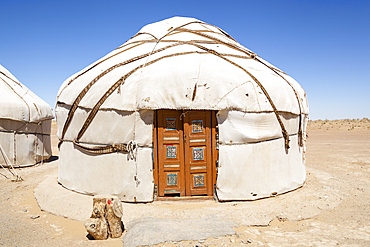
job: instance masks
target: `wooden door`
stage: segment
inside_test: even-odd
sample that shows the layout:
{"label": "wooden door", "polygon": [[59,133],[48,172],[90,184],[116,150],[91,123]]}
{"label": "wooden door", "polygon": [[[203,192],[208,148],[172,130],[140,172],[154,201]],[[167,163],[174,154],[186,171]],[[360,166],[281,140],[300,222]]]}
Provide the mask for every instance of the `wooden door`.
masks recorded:
{"label": "wooden door", "polygon": [[158,185],[158,195],[163,196],[178,195],[183,196],[206,195],[211,196],[213,193],[213,184],[216,179],[212,179],[212,174],[215,173],[215,162],[212,155],[215,145],[212,145],[212,126],[212,111],[187,111],[165,110],[157,110],[157,121],[156,134],[157,138],[156,147],[158,160],[157,161],[157,168],[158,176],[156,180]]}
{"label": "wooden door", "polygon": [[182,112],[173,110],[161,110],[157,112],[158,127],[157,125],[158,133],[158,169],[158,194],[159,196],[179,194],[181,196],[185,196],[185,177],[184,156],[183,133],[183,123],[180,117]]}
{"label": "wooden door", "polygon": [[211,130],[211,111],[189,111],[185,113],[184,130],[185,160],[186,186],[186,195],[190,196],[195,195],[212,195],[213,188],[212,183],[212,163]]}

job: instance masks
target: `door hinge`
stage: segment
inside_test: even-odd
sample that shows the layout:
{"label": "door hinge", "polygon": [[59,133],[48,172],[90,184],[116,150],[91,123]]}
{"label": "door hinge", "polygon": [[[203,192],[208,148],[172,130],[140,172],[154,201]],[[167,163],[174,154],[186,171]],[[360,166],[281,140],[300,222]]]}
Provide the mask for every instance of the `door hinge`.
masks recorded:
{"label": "door hinge", "polygon": [[219,136],[218,132],[215,136],[215,146],[216,150],[219,150]]}

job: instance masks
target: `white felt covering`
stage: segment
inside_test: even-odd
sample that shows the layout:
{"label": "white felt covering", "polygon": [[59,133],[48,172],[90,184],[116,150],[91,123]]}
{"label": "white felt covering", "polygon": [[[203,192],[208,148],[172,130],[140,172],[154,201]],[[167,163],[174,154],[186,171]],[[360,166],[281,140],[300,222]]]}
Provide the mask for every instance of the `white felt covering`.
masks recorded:
{"label": "white felt covering", "polygon": [[21,83],[6,69],[0,64],[0,105],[1,109],[0,114],[0,119],[9,119],[24,122],[37,122],[41,121],[45,119],[50,119],[55,118],[51,107]]}
{"label": "white felt covering", "polygon": [[[173,40],[190,41],[199,39],[199,45],[208,49],[215,50],[254,75],[266,89],[278,110],[296,114],[303,113],[308,114],[308,106],[304,91],[296,81],[282,72],[276,72],[254,59],[237,57],[233,55],[248,57],[242,50],[250,52],[249,50],[227,36],[215,27],[202,23],[195,23],[187,25],[183,28],[194,30],[212,30],[216,32],[208,34],[220,40],[236,45],[240,50],[232,49],[228,46],[202,43],[202,41],[209,41],[209,39],[190,32],[170,32],[175,28],[197,20],[192,18],[174,17],[170,19],[152,24],[143,28],[139,33],[151,33],[152,35],[145,34],[139,35],[128,41],[121,47],[113,51],[92,65],[67,79],[61,87],[58,93],[58,102],[71,105],[83,89],[96,78],[100,77],[87,93],[80,103],[79,107],[92,108],[108,89],[123,76],[136,68],[140,68],[129,76],[121,86],[102,104],[101,109],[112,109],[130,111],[141,109],[208,109],[212,110],[235,109],[250,112],[257,112],[272,111],[271,106],[261,89],[244,70],[223,59],[196,46],[187,44],[179,45],[159,51],[160,49],[177,43]],[[134,42],[154,39],[172,41],[159,43],[151,42],[138,45]],[[145,54],[152,54],[148,56],[122,66],[117,66],[124,62]],[[293,89],[292,85],[298,95],[300,107]],[[164,58],[157,62],[150,64],[150,62],[160,58]],[[187,52],[203,52],[202,54],[196,53],[187,54]],[[275,68],[261,58],[258,59]],[[173,28],[168,32],[169,26]]]}
{"label": "white felt covering", "polygon": [[[4,166],[11,166],[20,167],[33,165],[40,161],[48,158],[52,155],[51,150],[50,136],[51,128],[51,121],[54,117],[54,113],[49,105],[37,96],[21,83],[6,69],[0,64],[0,144],[4,151],[4,155],[0,153],[0,163]],[[5,161],[10,160],[10,165]]]}
{"label": "white felt covering", "polygon": [[122,201],[131,202],[148,202],[153,200],[153,194],[154,182],[152,166],[153,166],[152,157],[152,148],[139,148],[137,154],[136,161],[130,158],[129,154],[123,153],[116,153],[100,155],[96,155],[88,154],[74,146],[73,143],[66,141],[61,147],[59,155],[62,157],[59,162],[58,180],[64,187],[81,193],[94,195],[101,194],[108,194],[118,196]]}
{"label": "white felt covering", "polygon": [[291,136],[290,148],[287,152],[284,147],[284,139],[282,138],[252,144],[220,145],[219,152],[219,164],[217,182],[217,195],[220,201],[235,200],[254,200],[286,192],[302,186],[306,178],[305,167],[302,157],[303,153],[302,149],[298,144],[297,135]]}
{"label": "white felt covering", "polygon": [[[51,127],[51,120],[45,120],[40,122],[40,124],[35,124],[31,123],[24,126],[24,123],[7,119],[2,121],[0,118],[0,144],[4,150],[6,157],[4,155],[0,152],[0,164],[7,167],[10,165],[5,161],[7,157],[13,167],[21,167],[30,166],[49,158],[52,154],[50,135]],[[18,129],[18,131],[14,132],[16,126],[22,126],[24,127]]]}
{"label": "white felt covering", "polygon": [[[60,149],[59,180],[65,187],[82,193],[93,194],[114,194],[124,201],[151,201],[153,197],[153,182],[152,159],[154,111],[158,109],[191,110],[218,110],[217,118],[219,130],[220,150],[220,166],[217,181],[217,194],[221,200],[252,200],[295,189],[303,184],[305,179],[305,171],[303,158],[304,146],[299,146],[299,123],[304,133],[308,115],[308,105],[305,92],[295,80],[258,56],[254,59],[251,51],[241,45],[220,29],[193,18],[174,17],[144,27],[130,40],[91,65],[67,79],[58,90],[56,113],[58,124],[58,137],[61,138],[63,128],[70,108],[82,91],[90,84],[91,86],[79,103]],[[128,160],[128,154],[120,153],[97,155],[86,153],[74,146],[72,142],[77,136],[92,109],[112,86],[127,74],[126,78],[101,105],[97,114],[79,142],[94,146],[136,141],[140,147],[137,161]],[[259,83],[264,87],[276,107],[277,112],[290,136],[290,149],[286,152],[281,127],[271,104]],[[140,183],[133,179],[136,173]]]}

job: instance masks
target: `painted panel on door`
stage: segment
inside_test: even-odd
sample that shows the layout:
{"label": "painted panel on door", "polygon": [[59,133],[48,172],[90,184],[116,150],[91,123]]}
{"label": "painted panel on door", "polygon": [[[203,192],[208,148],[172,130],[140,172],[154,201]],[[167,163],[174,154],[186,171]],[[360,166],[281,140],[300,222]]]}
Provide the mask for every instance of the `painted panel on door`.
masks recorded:
{"label": "painted panel on door", "polygon": [[177,173],[167,173],[167,186],[179,185],[178,184]]}
{"label": "painted panel on door", "polygon": [[194,120],[196,121],[192,121],[192,133],[196,133],[203,132],[203,121],[201,120]]}
{"label": "painted panel on door", "polygon": [[193,187],[205,187],[205,175],[203,174],[201,175],[193,175]]}
{"label": "painted panel on door", "polygon": [[177,158],[177,147],[175,146],[167,146],[166,149],[167,159],[170,159]]}
{"label": "painted panel on door", "polygon": [[204,159],[204,149],[202,148],[193,148],[193,159],[194,161],[199,160],[203,161]]}
{"label": "painted panel on door", "polygon": [[166,131],[172,130],[176,130],[176,119],[174,118],[166,118]]}

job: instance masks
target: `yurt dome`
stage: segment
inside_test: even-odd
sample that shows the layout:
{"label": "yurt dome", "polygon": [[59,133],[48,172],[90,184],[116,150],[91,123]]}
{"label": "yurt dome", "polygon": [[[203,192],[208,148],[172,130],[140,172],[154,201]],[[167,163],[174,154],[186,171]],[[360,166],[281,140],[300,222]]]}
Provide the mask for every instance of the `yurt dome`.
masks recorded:
{"label": "yurt dome", "polygon": [[109,194],[118,196],[122,201],[143,202],[152,201],[155,197],[172,196],[215,196],[220,200],[252,200],[283,193],[301,187],[305,181],[304,148],[308,115],[308,104],[304,90],[295,80],[234,40],[229,34],[217,27],[193,18],[175,17],[144,26],[138,33],[125,43],[96,62],[67,79],[58,90],[56,111],[59,142],[59,182],[67,188],[86,194]]}
{"label": "yurt dome", "polygon": [[0,65],[0,156],[0,164],[6,167],[20,167],[33,165],[43,160],[47,159],[52,155],[50,139],[51,127],[51,120],[55,117],[50,106],[17,80],[7,69]]}

